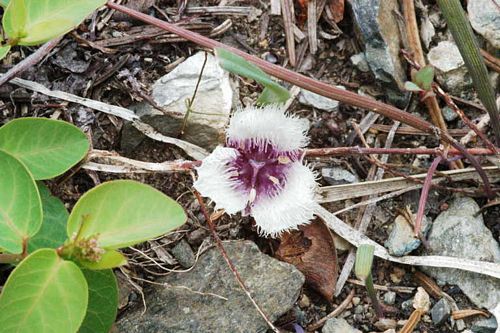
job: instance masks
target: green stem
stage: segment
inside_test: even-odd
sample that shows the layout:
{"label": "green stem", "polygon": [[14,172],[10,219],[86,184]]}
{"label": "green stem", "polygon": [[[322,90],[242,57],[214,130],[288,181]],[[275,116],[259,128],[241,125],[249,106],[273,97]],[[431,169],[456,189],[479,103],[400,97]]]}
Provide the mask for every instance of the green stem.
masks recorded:
{"label": "green stem", "polygon": [[375,313],[378,319],[383,318],[384,316],[382,308],[378,300],[376,292],[373,283],[371,272],[370,273],[366,278],[365,280],[365,284],[367,291],[367,292],[371,300],[375,310]]}

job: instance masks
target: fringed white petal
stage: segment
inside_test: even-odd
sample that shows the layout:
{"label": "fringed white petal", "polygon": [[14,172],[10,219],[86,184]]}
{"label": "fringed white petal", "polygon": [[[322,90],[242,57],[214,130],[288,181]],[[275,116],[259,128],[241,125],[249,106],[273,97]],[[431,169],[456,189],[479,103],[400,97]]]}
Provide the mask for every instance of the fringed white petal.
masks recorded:
{"label": "fringed white petal", "polygon": [[203,196],[211,198],[216,204],[216,209],[224,209],[229,214],[237,213],[245,208],[248,200],[248,194],[245,194],[240,191],[235,189],[235,182],[230,180],[232,170],[226,164],[235,159],[239,154],[237,150],[219,146],[208,156],[202,161],[202,165],[197,168],[198,178],[193,184],[195,188]]}
{"label": "fringed white petal", "polygon": [[228,139],[237,141],[250,140],[259,145],[265,146],[266,143],[270,143],[278,149],[286,151],[296,150],[305,147],[308,142],[308,138],[306,134],[308,130],[308,125],[307,120],[285,114],[283,107],[278,105],[269,105],[261,108],[253,106],[237,111],[231,119],[227,132]]}
{"label": "fringed white petal", "polygon": [[251,214],[254,218],[259,232],[264,235],[273,237],[278,235],[282,232],[292,229],[297,229],[298,226],[309,223],[313,218],[314,208],[317,203],[314,199],[316,185],[315,176],[312,170],[306,166],[298,162],[294,162],[289,171],[285,185],[282,191],[272,198],[264,198],[256,202],[251,210]]}

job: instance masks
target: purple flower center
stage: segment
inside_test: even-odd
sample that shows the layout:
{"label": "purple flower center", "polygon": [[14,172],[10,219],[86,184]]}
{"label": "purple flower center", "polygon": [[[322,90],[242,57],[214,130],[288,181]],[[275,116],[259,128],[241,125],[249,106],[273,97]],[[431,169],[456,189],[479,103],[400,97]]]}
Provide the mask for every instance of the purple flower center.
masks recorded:
{"label": "purple flower center", "polygon": [[229,141],[228,146],[237,150],[239,154],[237,158],[230,162],[229,166],[233,173],[231,179],[235,181],[238,189],[249,195],[249,204],[247,208],[247,213],[252,204],[263,197],[271,197],[276,195],[285,186],[287,171],[290,167],[292,162],[297,161],[300,156],[300,151],[281,151],[268,143],[262,145],[256,144],[251,141],[243,142]]}

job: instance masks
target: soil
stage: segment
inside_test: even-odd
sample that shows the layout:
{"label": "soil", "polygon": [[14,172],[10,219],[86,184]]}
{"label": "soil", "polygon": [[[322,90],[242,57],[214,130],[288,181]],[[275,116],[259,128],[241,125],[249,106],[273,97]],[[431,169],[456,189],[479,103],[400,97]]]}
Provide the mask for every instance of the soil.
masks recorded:
{"label": "soil", "polygon": [[[21,77],[39,82],[51,89],[57,89],[112,104],[128,107],[150,95],[150,88],[155,81],[173,69],[172,64],[195,53],[200,47],[188,42],[159,42],[156,37],[109,47],[114,53],[107,53],[90,46],[84,40],[97,42],[125,34],[135,29],[142,30],[146,26],[123,15],[115,15],[100,29],[92,30],[92,26],[104,23],[105,11],[82,24],[72,33],[68,34],[42,62],[23,73]],[[91,139],[93,148],[116,152],[123,156],[143,161],[156,162],[189,158],[182,150],[147,138],[131,152],[122,151],[120,143],[123,120],[82,106],[47,97],[9,84],[0,87],[0,126],[15,118],[28,116],[57,118],[71,122],[84,129]],[[189,216],[188,223],[179,230],[161,240],[169,248],[182,238],[187,239],[195,253],[205,237],[211,237],[198,203],[192,192],[192,174],[185,173],[136,175],[99,173],[76,168],[65,175],[48,182],[49,188],[71,208],[81,195],[98,184],[109,180],[129,178],[151,185],[177,200],[186,210]],[[333,85],[343,85],[352,91],[364,85],[373,97],[385,101],[383,92],[372,74],[362,72],[354,68],[349,58],[364,48],[354,33],[351,15],[347,7],[344,17],[338,24],[339,34],[333,35],[336,30],[323,19],[319,20],[319,28],[335,37],[329,40],[319,36],[319,49],[316,55],[305,54],[299,58],[298,71]],[[203,25],[205,30],[216,27],[229,17],[233,27],[217,38],[225,43],[289,68],[282,16],[268,16],[269,6],[256,0],[241,0],[228,2],[237,6],[253,6],[261,11],[260,18],[251,22],[238,16],[193,15],[185,14],[181,20]],[[360,145],[352,135],[352,121],[360,122],[367,111],[341,104],[338,112],[327,112],[302,105],[296,100],[288,111],[310,120],[311,148]],[[298,302],[306,324],[314,323],[329,313],[344,300],[353,288],[363,308],[359,316],[353,315],[355,308],[351,305],[345,310],[352,313],[345,318],[354,326],[364,332],[379,331],[374,325],[373,311],[364,288],[348,283],[341,294],[330,303],[306,285]],[[384,201],[378,205],[367,233],[370,238],[383,244],[388,235],[388,226],[408,204],[415,213],[420,192],[410,192],[400,197]],[[224,215],[216,222],[221,239],[249,239],[255,241],[264,252],[272,256],[280,241],[258,237],[251,218]],[[376,259],[374,266],[374,282],[383,286],[408,287],[420,286],[412,278],[415,269]],[[365,180],[371,165],[364,157],[341,157],[316,159],[309,164],[319,172],[322,167],[338,165],[351,170]],[[427,136],[396,135],[393,147],[434,147],[439,143]],[[389,306],[389,318],[406,321],[414,308],[402,306],[414,293],[398,293],[395,304]],[[409,170],[416,156],[391,156],[389,162],[401,171],[423,173],[432,161],[425,158],[417,170]],[[162,273],[158,268],[141,266],[146,261],[142,258],[134,261],[127,269],[129,274],[151,280]],[[236,78],[240,83],[240,101],[245,104],[256,99],[262,88],[246,78]],[[34,51],[37,47],[14,47],[0,67],[5,72]],[[137,1],[137,6],[149,14],[162,18],[165,12],[161,13],[156,8],[177,8],[177,1]],[[433,191],[428,201],[428,216],[433,218],[443,209],[451,193]],[[500,235],[500,206],[488,208],[483,214],[486,224],[497,240]],[[413,331],[422,332],[456,332],[448,324],[436,328],[427,315]],[[461,309],[475,308],[457,287],[446,286],[442,288],[453,297]],[[275,323],[283,328],[292,330],[290,324],[296,321],[297,314],[291,311]],[[142,306],[140,298],[131,290],[121,311],[134,306]],[[387,134],[372,130],[367,133],[367,140],[372,144],[377,140],[383,145]],[[343,221],[354,224],[360,212],[353,210],[339,216]],[[412,101],[408,108],[424,118],[428,118],[424,108],[417,107],[417,101]],[[331,212],[348,206],[346,201],[325,205]],[[339,268],[343,266],[347,252],[339,252]],[[451,185],[457,187],[478,186],[470,182]],[[461,121],[454,121],[449,128],[463,128]],[[201,1],[203,6],[218,5],[218,1]],[[381,117],[377,123],[392,125],[392,121]],[[478,196],[477,201],[481,207],[488,200]],[[137,253],[126,249],[131,258],[137,258]],[[151,247],[148,243],[140,247],[146,252]],[[329,185],[321,176],[319,180],[321,185]],[[167,14],[171,20],[178,20],[178,16]],[[303,14],[297,5],[297,15]],[[349,204],[360,201],[352,198]]]}

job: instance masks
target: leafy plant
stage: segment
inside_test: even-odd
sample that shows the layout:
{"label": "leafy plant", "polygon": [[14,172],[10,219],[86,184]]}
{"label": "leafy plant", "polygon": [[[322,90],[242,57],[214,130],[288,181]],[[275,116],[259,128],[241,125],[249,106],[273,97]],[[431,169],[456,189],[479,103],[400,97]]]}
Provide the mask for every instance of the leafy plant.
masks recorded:
{"label": "leafy plant", "polygon": [[355,270],[356,275],[360,280],[364,281],[367,292],[371,300],[375,310],[376,315],[379,319],[383,317],[383,312],[380,304],[377,297],[372,278],[372,274],[371,270],[373,261],[374,253],[374,246],[367,244],[361,244],[358,248],[356,253]]}
{"label": "leafy plant", "polygon": [[1,0],[0,5],[5,8],[2,23],[4,31],[8,39],[4,41],[4,45],[0,46],[0,59],[6,55],[12,46],[17,45],[37,45],[64,34],[72,30],[97,8],[105,4],[106,0],[74,0],[70,1],[66,0]]}
{"label": "leafy plant", "polygon": [[215,53],[221,67],[227,71],[235,74],[250,78],[263,85],[264,89],[257,101],[257,105],[262,105],[282,103],[286,102],[290,97],[290,93],[284,88],[271,79],[266,73],[256,66],[250,63],[243,58],[227,50],[220,48],[216,48]]}
{"label": "leafy plant", "polygon": [[183,224],[187,220],[181,205],[150,186],[129,180],[107,182],[94,188],[81,197],[69,215],[60,199],[51,195],[47,187],[35,179],[45,179],[60,175],[79,162],[87,154],[89,143],[85,135],[73,125],[60,121],[35,118],[24,118],[12,121],[0,128],[0,211],[0,262],[18,264],[8,278],[0,295],[0,319],[3,331],[28,332],[108,332],[114,321],[118,302],[116,279],[111,269],[126,263],[126,258],[117,250],[161,235]]}
{"label": "leafy plant", "polygon": [[405,89],[409,91],[416,92],[426,92],[431,91],[432,87],[432,83],[434,79],[434,70],[432,66],[425,66],[415,73],[414,82],[409,81],[405,82]]}

